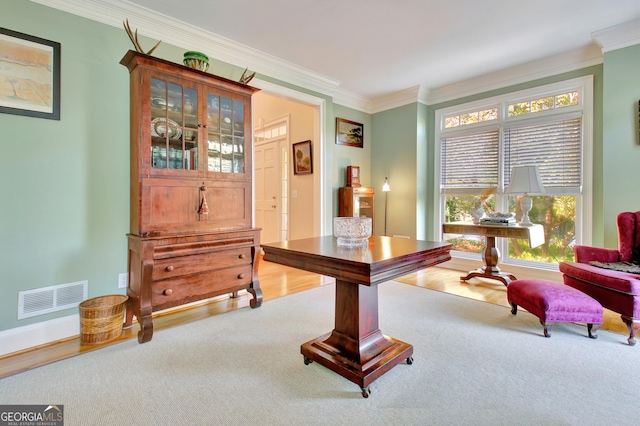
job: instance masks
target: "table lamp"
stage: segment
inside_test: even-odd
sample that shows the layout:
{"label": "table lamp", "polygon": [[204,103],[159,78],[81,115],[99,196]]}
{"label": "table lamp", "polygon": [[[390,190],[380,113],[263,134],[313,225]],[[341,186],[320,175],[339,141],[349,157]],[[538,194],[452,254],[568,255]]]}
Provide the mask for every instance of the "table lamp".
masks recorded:
{"label": "table lamp", "polygon": [[533,225],[528,214],[532,207],[532,201],[528,194],[533,193],[541,193],[545,191],[540,178],[538,166],[517,166],[519,167],[512,167],[509,185],[505,193],[516,194],[521,194],[525,195],[520,200],[520,206],[523,212],[523,215],[520,222],[520,225],[525,226],[529,226]]}

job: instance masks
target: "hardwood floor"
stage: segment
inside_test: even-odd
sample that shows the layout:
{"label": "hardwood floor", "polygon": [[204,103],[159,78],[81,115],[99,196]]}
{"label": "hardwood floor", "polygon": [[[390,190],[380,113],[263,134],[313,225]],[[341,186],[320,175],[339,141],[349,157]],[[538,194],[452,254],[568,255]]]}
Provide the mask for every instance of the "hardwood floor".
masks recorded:
{"label": "hardwood floor", "polygon": [[[461,271],[435,267],[431,267],[395,280],[401,282],[508,307],[506,296],[506,288],[501,282],[477,278],[473,279],[468,282],[460,282]],[[125,330],[118,339],[103,344],[93,345],[81,345],[79,336],[32,348],[0,357],[0,378],[15,374],[57,361],[75,356],[126,340],[137,338],[138,325],[134,324],[131,328]],[[266,301],[319,286],[333,283],[334,279],[268,262],[260,261],[259,276],[265,302]],[[154,332],[160,330],[237,309],[248,307],[250,296],[245,294],[236,299],[223,297],[204,302],[199,302],[163,312],[159,312],[154,315]],[[604,329],[627,335],[627,331],[618,314],[605,310]]]}

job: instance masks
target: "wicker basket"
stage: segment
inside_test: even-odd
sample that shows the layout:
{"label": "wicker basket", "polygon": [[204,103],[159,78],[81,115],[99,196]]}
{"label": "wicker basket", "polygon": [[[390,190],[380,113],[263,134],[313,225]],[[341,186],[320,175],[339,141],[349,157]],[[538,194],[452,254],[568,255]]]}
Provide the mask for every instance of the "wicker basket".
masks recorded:
{"label": "wicker basket", "polygon": [[79,304],[81,344],[94,344],[106,342],[114,339],[120,336],[122,332],[123,322],[123,315],[125,306],[128,296],[124,295],[106,295],[85,300]]}

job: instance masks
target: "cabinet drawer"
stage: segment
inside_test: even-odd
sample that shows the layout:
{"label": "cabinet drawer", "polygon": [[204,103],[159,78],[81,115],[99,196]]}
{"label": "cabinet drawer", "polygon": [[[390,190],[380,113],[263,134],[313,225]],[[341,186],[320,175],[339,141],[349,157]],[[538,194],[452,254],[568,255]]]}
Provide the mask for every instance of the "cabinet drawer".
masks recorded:
{"label": "cabinet drawer", "polygon": [[354,195],[365,196],[373,196],[374,192],[374,188],[372,187],[354,187],[353,189],[353,193]]}
{"label": "cabinet drawer", "polygon": [[152,303],[154,311],[168,307],[186,303],[222,294],[236,290],[240,288],[248,288],[252,281],[252,269],[251,265],[229,268],[220,270],[213,273],[201,273],[153,283],[152,288]]}
{"label": "cabinet drawer", "polygon": [[154,263],[152,278],[155,281],[192,274],[224,268],[251,264],[251,247],[242,247],[233,249],[194,255],[177,257],[157,260]]}

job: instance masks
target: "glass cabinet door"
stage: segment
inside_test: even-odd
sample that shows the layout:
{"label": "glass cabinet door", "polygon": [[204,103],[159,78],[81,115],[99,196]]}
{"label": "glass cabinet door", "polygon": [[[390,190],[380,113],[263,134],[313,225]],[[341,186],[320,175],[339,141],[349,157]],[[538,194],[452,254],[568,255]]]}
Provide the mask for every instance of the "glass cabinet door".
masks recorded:
{"label": "glass cabinet door", "polygon": [[243,101],[215,94],[209,93],[207,97],[207,171],[231,174],[245,174],[245,155],[244,132],[245,122]]}
{"label": "glass cabinet door", "polygon": [[151,121],[150,125],[151,149],[151,166],[156,169],[198,170],[198,124],[197,117],[198,93],[196,89],[184,86],[158,78],[151,78],[150,86],[151,100]]}

